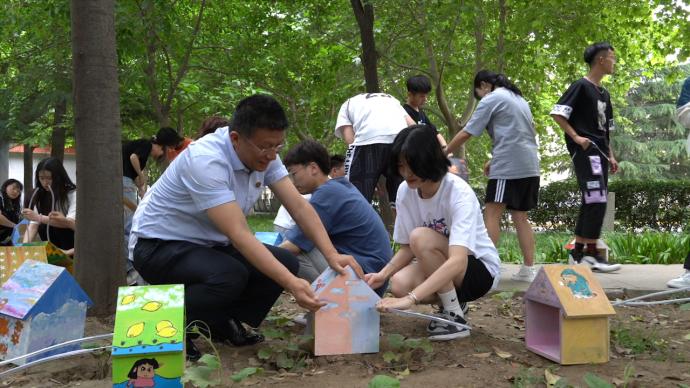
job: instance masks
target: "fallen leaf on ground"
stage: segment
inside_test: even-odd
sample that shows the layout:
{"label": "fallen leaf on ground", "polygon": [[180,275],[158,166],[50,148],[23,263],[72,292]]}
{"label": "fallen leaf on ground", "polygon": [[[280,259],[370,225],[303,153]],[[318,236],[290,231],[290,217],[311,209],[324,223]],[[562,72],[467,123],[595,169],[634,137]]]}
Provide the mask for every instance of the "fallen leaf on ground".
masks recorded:
{"label": "fallen leaf on ground", "polygon": [[490,357],[491,353],[492,352],[488,352],[486,353],[477,353],[473,354],[474,357],[481,358],[486,358]]}
{"label": "fallen leaf on ground", "polygon": [[554,387],[561,378],[562,377],[552,373],[547,369],[546,370],[545,368],[544,373],[546,384],[548,388]]}
{"label": "fallen leaf on ground", "polygon": [[512,357],[512,354],[501,350],[496,347],[493,348],[495,352],[500,358],[505,359]]}

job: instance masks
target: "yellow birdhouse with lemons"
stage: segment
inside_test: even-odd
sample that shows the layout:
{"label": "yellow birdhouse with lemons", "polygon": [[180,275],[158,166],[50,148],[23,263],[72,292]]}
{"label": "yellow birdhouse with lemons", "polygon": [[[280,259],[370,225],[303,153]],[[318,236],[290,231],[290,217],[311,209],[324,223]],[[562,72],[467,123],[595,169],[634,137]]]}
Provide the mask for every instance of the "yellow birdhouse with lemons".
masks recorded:
{"label": "yellow birdhouse with lemons", "polygon": [[33,243],[28,243],[15,246],[4,247],[0,247],[0,285],[4,283],[25,261],[30,259],[66,268],[73,275],[73,259],[65,254],[58,248],[50,242],[35,242]]}
{"label": "yellow birdhouse with lemons", "polygon": [[152,285],[137,287],[123,287],[119,288],[112,349],[113,367],[112,374],[114,387],[130,387],[134,386],[151,387],[182,387],[181,378],[184,372],[185,358],[184,348],[185,340],[184,285]]}

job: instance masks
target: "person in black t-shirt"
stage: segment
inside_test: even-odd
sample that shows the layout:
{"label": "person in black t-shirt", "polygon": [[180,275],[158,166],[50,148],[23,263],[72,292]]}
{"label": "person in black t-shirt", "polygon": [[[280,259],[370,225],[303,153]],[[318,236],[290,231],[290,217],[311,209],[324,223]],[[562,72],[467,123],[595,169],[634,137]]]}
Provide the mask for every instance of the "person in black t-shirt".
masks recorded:
{"label": "person in black t-shirt", "polygon": [[12,237],[16,224],[19,223],[21,216],[21,204],[20,200],[23,186],[17,179],[9,179],[4,182],[0,188],[0,246],[13,246]]}
{"label": "person in black t-shirt", "polygon": [[421,108],[426,103],[428,95],[432,90],[430,79],[423,75],[417,75],[407,79],[406,85],[408,93],[406,102],[403,107],[410,117],[414,120],[416,124],[425,124],[433,129],[436,133],[441,147],[445,149],[447,143],[442,135],[438,132],[437,128],[433,125],[426,114]]}
{"label": "person in black t-shirt", "polygon": [[614,129],[613,112],[609,94],[600,84],[603,76],[613,74],[616,61],[616,56],[613,48],[609,43],[600,42],[587,47],[584,53],[584,59],[590,67],[589,73],[584,77],[574,82],[561,97],[550,113],[558,125],[564,130],[567,147],[573,163],[579,187],[582,193],[582,201],[575,230],[575,247],[569,253],[571,263],[586,263],[594,270],[609,272],[620,269],[620,265],[609,263],[597,253],[596,243],[600,236],[607,204],[608,169],[615,174],[619,167],[610,146],[610,131]]}

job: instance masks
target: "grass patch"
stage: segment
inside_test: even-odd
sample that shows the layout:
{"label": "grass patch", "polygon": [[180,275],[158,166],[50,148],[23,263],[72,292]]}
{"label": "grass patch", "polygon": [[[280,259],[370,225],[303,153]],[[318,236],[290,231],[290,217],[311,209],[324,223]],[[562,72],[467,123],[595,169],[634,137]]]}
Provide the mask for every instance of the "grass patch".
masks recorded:
{"label": "grass patch", "polygon": [[274,217],[275,219],[275,214],[253,214],[247,217],[247,222],[250,228],[253,232],[257,232],[261,231],[266,232],[274,230],[273,223]]}
{"label": "grass patch", "polygon": [[611,340],[613,344],[621,348],[629,350],[631,354],[636,355],[646,353],[654,354],[655,353],[666,353],[669,344],[654,331],[628,326],[620,325],[615,327],[611,331]]}

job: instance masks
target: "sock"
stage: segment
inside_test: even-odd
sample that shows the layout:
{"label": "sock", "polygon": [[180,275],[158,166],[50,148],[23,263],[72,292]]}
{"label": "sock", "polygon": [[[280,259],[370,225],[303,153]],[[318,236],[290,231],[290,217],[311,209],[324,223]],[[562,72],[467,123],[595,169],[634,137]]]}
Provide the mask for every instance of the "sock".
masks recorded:
{"label": "sock", "polygon": [[444,293],[438,293],[438,295],[441,300],[443,307],[445,311],[454,313],[456,316],[465,317],[460,306],[457,295],[456,290],[452,289],[451,291]]}
{"label": "sock", "polygon": [[574,246],[574,252],[577,253],[581,253],[583,251],[584,245],[585,244],[581,243],[576,242]]}

